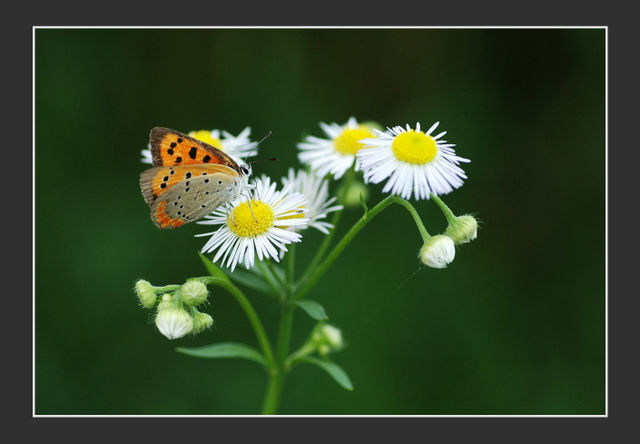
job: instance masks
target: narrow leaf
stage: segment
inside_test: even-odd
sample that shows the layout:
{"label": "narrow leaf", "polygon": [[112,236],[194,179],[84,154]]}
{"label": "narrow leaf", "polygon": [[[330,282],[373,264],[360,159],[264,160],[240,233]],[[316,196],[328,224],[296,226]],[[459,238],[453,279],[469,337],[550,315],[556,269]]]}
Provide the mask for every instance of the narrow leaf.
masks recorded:
{"label": "narrow leaf", "polygon": [[286,281],[285,280],[285,272],[282,266],[280,266],[277,264],[271,264],[271,268],[275,274],[278,279],[282,282]]}
{"label": "narrow leaf", "polygon": [[314,301],[306,299],[294,302],[307,313],[311,317],[316,320],[322,320],[329,319],[322,305]]}
{"label": "narrow leaf", "polygon": [[209,259],[200,252],[198,253],[201,259],[207,270],[211,276],[226,280],[228,279],[222,270],[217,266]]}
{"label": "narrow leaf", "polygon": [[256,290],[264,294],[277,296],[272,288],[264,281],[262,277],[251,272],[237,268],[232,272],[226,269],[221,270],[226,276],[226,277],[239,284]]}
{"label": "narrow leaf", "polygon": [[314,364],[320,367],[324,370],[340,385],[347,390],[352,391],[353,387],[351,380],[341,367],[332,361],[325,359],[319,359],[311,357],[306,357],[303,362],[306,362]]}
{"label": "narrow leaf", "polygon": [[261,354],[254,348],[242,343],[226,342],[197,347],[180,347],[176,348],[176,351],[190,356],[202,358],[242,358],[255,361],[266,367],[267,365],[265,360]]}
{"label": "narrow leaf", "polygon": [[362,195],[362,193],[359,194],[359,199],[360,203],[364,210],[365,216],[365,218],[368,214],[369,210],[364,200],[364,198]]}

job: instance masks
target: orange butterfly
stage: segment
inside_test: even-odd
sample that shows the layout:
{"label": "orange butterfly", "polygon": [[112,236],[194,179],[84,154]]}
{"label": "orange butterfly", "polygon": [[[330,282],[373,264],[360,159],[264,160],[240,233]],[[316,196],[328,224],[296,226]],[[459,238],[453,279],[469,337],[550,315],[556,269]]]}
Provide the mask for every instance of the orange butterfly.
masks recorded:
{"label": "orange butterfly", "polygon": [[186,223],[198,220],[210,213],[218,207],[237,199],[248,191],[254,187],[248,183],[250,171],[248,165],[244,164],[239,166],[232,158],[219,149],[180,132],[165,128],[158,127],[151,130],[150,140],[153,168],[143,172],[139,178],[143,196],[151,208],[151,219],[161,229],[178,227]]}

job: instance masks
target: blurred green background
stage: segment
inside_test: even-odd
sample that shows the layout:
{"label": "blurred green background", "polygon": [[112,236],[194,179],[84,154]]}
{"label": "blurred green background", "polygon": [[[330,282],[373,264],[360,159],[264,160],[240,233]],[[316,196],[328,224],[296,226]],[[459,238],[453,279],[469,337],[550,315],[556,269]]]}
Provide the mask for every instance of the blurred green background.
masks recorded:
{"label": "blurred green background", "polygon": [[[176,353],[173,348],[229,341],[258,345],[242,310],[230,295],[213,286],[208,311],[216,320],[216,328],[195,337],[169,341],[157,332],[132,291],[139,277],[158,285],[177,284],[206,272],[197,254],[206,239],[193,237],[206,229],[193,223],[176,230],[158,231],[139,190],[140,156],[152,127],[165,126],[178,130],[223,129],[235,134],[251,125],[253,141],[273,131],[261,148],[259,158],[278,157],[280,161],[256,164],[253,172],[279,179],[292,166],[297,167],[296,144],[305,133],[322,137],[319,121],[345,123],[350,116],[390,126],[440,121],[458,155],[468,158],[466,185],[443,199],[456,214],[477,213],[483,224],[475,241],[458,249],[455,261],[445,270],[423,269],[416,257],[422,241],[409,214],[399,206],[391,206],[365,228],[308,296],[324,305],[332,324],[340,328],[348,347],[332,357],[351,377],[356,390],[345,391],[316,366],[297,366],[286,380],[280,413],[291,415],[601,415],[605,413],[605,29],[52,29],[35,30],[35,413],[39,415],[250,415],[259,413],[267,377],[256,363],[238,359],[202,360]],[[279,313],[271,298],[246,290],[274,339]],[[431,234],[442,232],[447,226],[435,203],[422,201],[415,204]],[[322,237],[308,230],[296,251],[300,269],[312,255]],[[298,347],[314,324],[307,315],[297,312],[292,347]],[[337,232],[340,237],[362,214],[359,208],[346,211]],[[384,198],[379,185],[370,187],[369,207]]]}

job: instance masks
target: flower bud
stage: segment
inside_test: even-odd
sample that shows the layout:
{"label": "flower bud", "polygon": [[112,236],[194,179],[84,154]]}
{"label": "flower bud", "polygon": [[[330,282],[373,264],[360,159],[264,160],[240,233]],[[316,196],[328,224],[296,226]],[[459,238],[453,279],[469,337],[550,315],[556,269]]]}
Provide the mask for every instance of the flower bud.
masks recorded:
{"label": "flower bud", "polygon": [[213,318],[209,314],[205,313],[197,312],[193,317],[193,333],[196,334],[201,332],[210,327],[213,323]]}
{"label": "flower bud", "polygon": [[192,332],[194,325],[193,320],[189,314],[185,310],[173,307],[162,310],[158,312],[155,321],[157,327],[160,332],[170,340],[182,337]]}
{"label": "flower bud", "polygon": [[328,344],[333,348],[340,348],[343,344],[341,330],[331,325],[325,324],[322,329],[323,336]]}
{"label": "flower bud", "polygon": [[318,350],[319,354],[325,356],[332,351],[342,348],[343,344],[341,330],[331,325],[326,324],[322,326],[322,327],[319,333],[319,343]]}
{"label": "flower bud", "polygon": [[454,242],[457,245],[469,242],[477,237],[477,230],[478,224],[476,219],[470,215],[462,215],[451,220],[445,234],[451,238]]}
{"label": "flower bud", "polygon": [[158,304],[157,311],[159,312],[174,307],[174,305],[172,301],[172,296],[167,293],[162,295],[162,299],[160,303]]}
{"label": "flower bud", "polygon": [[454,242],[450,237],[443,235],[436,235],[427,240],[421,249],[419,256],[422,262],[426,265],[433,268],[446,268],[447,265],[452,262],[455,256],[455,247]]}
{"label": "flower bud", "polygon": [[200,281],[196,280],[190,280],[181,286],[180,293],[183,301],[186,305],[195,306],[199,305],[206,301],[208,295],[208,291],[206,285]]}
{"label": "flower bud", "polygon": [[140,279],[136,282],[135,286],[135,290],[141,304],[142,305],[147,308],[151,308],[155,305],[156,301],[156,294],[152,285],[148,281]]}

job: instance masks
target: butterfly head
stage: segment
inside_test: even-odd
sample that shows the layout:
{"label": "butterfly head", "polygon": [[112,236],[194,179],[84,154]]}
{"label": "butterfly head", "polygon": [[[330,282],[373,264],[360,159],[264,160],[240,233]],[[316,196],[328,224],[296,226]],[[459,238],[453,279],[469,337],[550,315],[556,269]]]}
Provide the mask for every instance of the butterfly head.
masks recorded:
{"label": "butterfly head", "polygon": [[250,168],[249,164],[245,163],[239,166],[239,168],[241,173],[245,176],[249,176],[251,172],[251,168]]}

